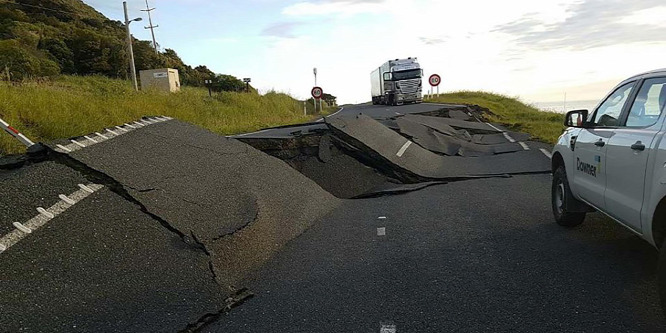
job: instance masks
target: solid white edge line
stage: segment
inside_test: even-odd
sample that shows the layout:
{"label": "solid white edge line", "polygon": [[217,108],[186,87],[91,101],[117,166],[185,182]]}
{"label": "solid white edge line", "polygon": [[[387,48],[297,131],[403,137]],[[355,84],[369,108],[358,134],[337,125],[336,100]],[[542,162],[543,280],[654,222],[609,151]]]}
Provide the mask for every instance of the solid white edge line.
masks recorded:
{"label": "solid white edge line", "polygon": [[344,107],[341,107],[338,111],[333,114],[330,115],[325,117],[326,118],[331,117],[339,113],[344,110]]}
{"label": "solid white edge line", "polygon": [[[269,129],[265,129],[263,130],[262,130],[254,132],[248,133],[237,135],[236,136],[236,137],[240,137],[249,135],[256,134],[264,132],[269,131]],[[232,137],[234,136],[229,136]]]}
{"label": "solid white edge line", "polygon": [[552,159],[552,153],[547,150],[543,148],[541,148],[540,151],[549,158]]}
{"label": "solid white edge line", "polygon": [[523,149],[527,151],[531,149],[530,148],[527,144],[523,142],[519,142],[519,143],[522,147]]}
{"label": "solid white edge line", "polygon": [[412,143],[411,141],[407,141],[400,149],[397,153],[396,156],[400,157],[404,156],[403,155],[406,151],[411,145]]}

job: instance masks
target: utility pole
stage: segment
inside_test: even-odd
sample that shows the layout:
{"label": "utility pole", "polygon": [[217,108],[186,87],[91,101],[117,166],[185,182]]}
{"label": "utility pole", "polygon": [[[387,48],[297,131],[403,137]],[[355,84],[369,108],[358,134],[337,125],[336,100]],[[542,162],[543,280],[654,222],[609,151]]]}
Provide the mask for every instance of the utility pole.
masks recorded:
{"label": "utility pole", "polygon": [[[317,87],[317,67],[313,68],[314,78],[314,86]],[[313,97],[314,108],[314,112],[316,115],[317,107],[317,99]]]}
{"label": "utility pole", "polygon": [[127,5],[127,3],[125,0],[123,3],[125,19],[125,23],[127,34],[127,39],[128,47],[130,62],[130,70],[133,84],[135,91],[138,91],[138,84],[136,75],[136,71],[132,43],[132,38],[130,30],[130,24],[135,21],[141,21],[143,18],[136,18],[132,20],[129,20]]}
{"label": "utility pole", "polygon": [[146,10],[141,10],[148,13],[149,22],[149,26],[143,28],[148,29],[152,30],[151,31],[154,49],[156,54],[158,54],[158,47],[156,41],[154,30],[154,28],[158,28],[159,26],[160,25],[153,26],[152,20],[151,13],[156,8],[150,8],[149,3],[148,5],[148,0],[146,0]]}

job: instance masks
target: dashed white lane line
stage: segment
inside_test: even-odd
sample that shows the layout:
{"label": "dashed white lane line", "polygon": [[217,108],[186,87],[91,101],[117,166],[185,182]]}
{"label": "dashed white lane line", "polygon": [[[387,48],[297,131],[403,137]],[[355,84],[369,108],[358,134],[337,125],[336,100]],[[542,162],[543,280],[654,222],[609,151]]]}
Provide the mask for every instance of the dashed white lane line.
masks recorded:
{"label": "dashed white lane line", "polygon": [[504,132],[504,131],[489,123],[484,123],[486,124],[492,128],[498,131],[499,132]]}
{"label": "dashed white lane line", "polygon": [[530,150],[530,148],[527,144],[523,142],[519,142],[519,143],[524,150],[526,151]]}
{"label": "dashed white lane line", "polygon": [[84,136],[84,138],[94,143],[98,143],[98,141],[93,139],[92,138],[88,136]]}
{"label": "dashed white lane line", "polygon": [[383,219],[387,219],[387,217],[385,216],[379,216],[378,219],[383,220]]}
{"label": "dashed white lane line", "polygon": [[509,142],[514,143],[517,141],[511,137],[508,133],[504,132],[502,133],[503,135]]}
{"label": "dashed white lane line", "polygon": [[59,144],[55,146],[58,146],[56,147],[62,150],[67,153],[68,153],[72,151],[66,147]]}
{"label": "dashed white lane line", "polygon": [[18,222],[14,222],[13,224],[17,229],[26,234],[28,234],[32,233],[32,230],[29,228]]}
{"label": "dashed white lane line", "polygon": [[59,198],[62,200],[67,203],[71,205],[74,205],[76,202],[69,198],[65,195],[60,193]]}
{"label": "dashed white lane line", "polygon": [[552,153],[547,150],[543,148],[541,148],[540,151],[550,159],[552,159]]}
{"label": "dashed white lane line", "polygon": [[412,142],[411,141],[407,141],[399,150],[396,155],[396,156],[401,157],[403,156],[407,149],[411,146]]}
{"label": "dashed white lane line", "polygon": [[70,201],[66,201],[61,197],[62,200],[47,209],[41,208],[37,208],[39,214],[29,220],[24,224],[17,222],[12,223],[16,229],[0,238],[0,254],[2,253],[38,229],[69,208],[73,206],[70,202],[77,203],[104,187],[104,186],[96,184],[82,185],[78,185],[81,189],[65,197]]}
{"label": "dashed white lane line", "polygon": [[380,227],[382,228],[377,228],[377,236],[385,236],[386,234],[386,228],[384,227]]}
{"label": "dashed white lane line", "polygon": [[390,324],[380,323],[380,333],[395,333],[397,332],[397,328],[395,324]]}
{"label": "dashed white lane line", "polygon": [[81,148],[85,148],[86,146],[75,140],[70,140],[72,143],[80,147]]}

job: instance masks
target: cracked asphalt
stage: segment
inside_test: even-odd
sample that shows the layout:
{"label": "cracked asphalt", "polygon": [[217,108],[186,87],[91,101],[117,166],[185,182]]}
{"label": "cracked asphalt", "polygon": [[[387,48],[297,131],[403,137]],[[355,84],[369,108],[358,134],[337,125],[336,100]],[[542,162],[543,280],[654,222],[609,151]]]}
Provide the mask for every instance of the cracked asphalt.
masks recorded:
{"label": "cracked asphalt", "polygon": [[[0,255],[0,331],[64,332],[170,332],[186,330],[205,332],[379,332],[382,323],[393,323],[398,332],[666,332],[656,290],[657,252],[645,242],[599,214],[590,214],[585,224],[572,230],[555,225],[550,210],[550,175],[543,172],[544,158],[538,150],[549,146],[527,141],[531,151],[490,160],[478,157],[475,169],[489,172],[525,162],[525,168],[541,174],[416,184],[394,188],[371,170],[363,171],[375,179],[355,179],[343,157],[324,156],[344,183],[396,193],[410,186],[421,190],[403,194],[352,200],[339,200],[285,163],[238,141],[219,136],[176,120],[148,126],[70,154],[84,170],[77,172],[60,163],[46,162],[0,173],[0,237],[16,223],[37,215],[36,207],[53,205],[60,195],[78,190],[77,184],[100,180],[106,187],[62,213]],[[396,114],[439,112],[447,107],[423,104],[398,107],[363,106],[349,107],[332,117],[352,116],[362,113],[389,125]],[[251,297],[230,311],[229,297],[246,288]],[[322,179],[330,179],[313,161],[304,161],[302,168]],[[282,128],[248,136],[288,137],[294,129]],[[424,164],[406,164],[416,170]],[[460,121],[466,114],[454,113]],[[454,163],[449,168],[465,169]]]}

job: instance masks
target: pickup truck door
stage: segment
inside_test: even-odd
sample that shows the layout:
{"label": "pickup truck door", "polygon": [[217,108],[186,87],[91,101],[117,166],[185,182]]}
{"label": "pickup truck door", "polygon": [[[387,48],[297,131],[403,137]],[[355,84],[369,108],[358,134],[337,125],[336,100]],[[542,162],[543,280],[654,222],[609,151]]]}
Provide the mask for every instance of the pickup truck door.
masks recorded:
{"label": "pickup truck door", "polygon": [[607,144],[619,122],[624,108],[632,93],[635,82],[630,82],[621,86],[608,96],[589,118],[585,128],[581,129],[574,143],[573,170],[569,173],[573,176],[572,189],[581,199],[604,211],[606,206],[604,197],[606,186],[606,171],[605,167],[606,161]]}
{"label": "pickup truck door", "polygon": [[642,232],[641,223],[641,214],[646,183],[646,173],[649,156],[652,152],[654,139],[661,128],[661,118],[664,105],[666,101],[666,77],[647,79],[643,82],[633,102],[623,118],[623,125],[615,129],[613,135],[607,145],[606,169],[607,183],[605,195],[606,207],[606,213],[638,232]]}

